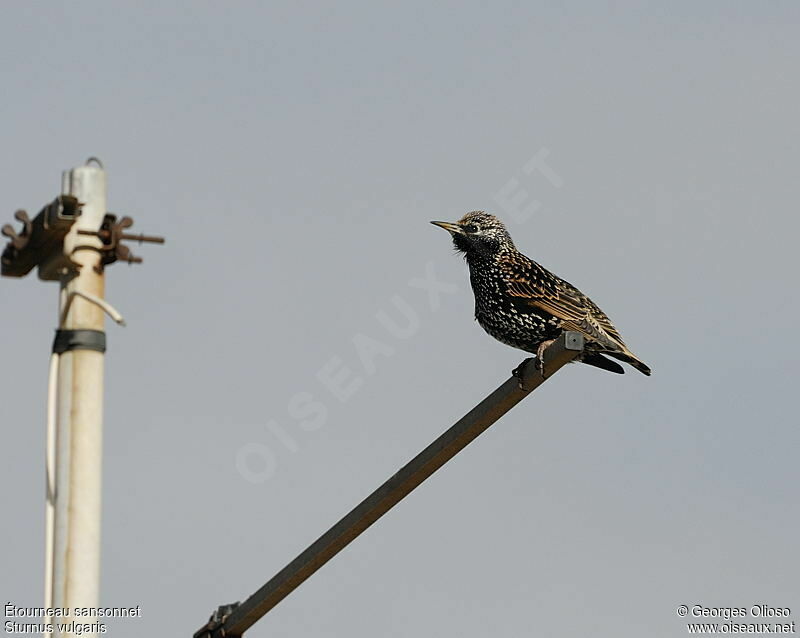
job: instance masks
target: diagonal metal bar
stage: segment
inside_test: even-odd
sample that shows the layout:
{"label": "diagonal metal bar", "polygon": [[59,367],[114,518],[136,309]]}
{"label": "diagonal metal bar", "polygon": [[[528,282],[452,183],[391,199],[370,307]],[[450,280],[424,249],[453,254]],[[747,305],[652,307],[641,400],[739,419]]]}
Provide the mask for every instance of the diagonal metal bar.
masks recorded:
{"label": "diagonal metal bar", "polygon": [[562,367],[577,357],[583,349],[583,336],[576,332],[566,332],[544,351],[544,375],[528,360],[505,382],[378,488],[251,596],[241,604],[223,606],[214,614],[209,622],[194,634],[195,638],[226,638],[239,637],[256,622],[359,535],[490,426]]}

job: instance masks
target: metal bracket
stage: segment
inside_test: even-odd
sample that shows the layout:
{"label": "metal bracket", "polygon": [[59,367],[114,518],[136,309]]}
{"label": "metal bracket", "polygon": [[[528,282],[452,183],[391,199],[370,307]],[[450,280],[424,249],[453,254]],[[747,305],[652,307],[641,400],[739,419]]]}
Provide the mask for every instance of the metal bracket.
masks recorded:
{"label": "metal bracket", "polygon": [[11,224],[5,224],[0,232],[11,240],[9,244],[17,251],[21,251],[26,247],[30,239],[32,232],[32,223],[26,211],[21,209],[14,212],[14,218],[24,224],[19,236]]}
{"label": "metal bracket", "polygon": [[18,234],[11,224],[3,225],[0,233],[10,240],[2,253],[0,274],[13,277],[21,277],[26,275],[34,268],[39,267],[39,277],[44,280],[58,280],[63,277],[63,273],[75,270],[78,266],[63,254],[64,239],[81,213],[82,202],[70,195],[61,195],[46,205],[32,220],[24,210],[17,210],[13,217],[24,225]]}
{"label": "metal bracket", "polygon": [[107,213],[99,230],[94,231],[79,229],[78,234],[82,235],[95,236],[101,239],[103,245],[100,249],[102,257],[101,266],[109,265],[118,261],[123,261],[130,264],[143,262],[143,259],[132,254],[128,246],[122,244],[122,240],[151,243],[164,244],[166,240],[162,237],[126,233],[125,231],[133,225],[134,221],[131,217],[125,216],[118,220],[116,215],[112,213]]}
{"label": "metal bracket", "polygon": [[[198,630],[193,636],[193,638],[211,638],[216,630],[223,626],[225,622],[232,612],[241,604],[238,600],[237,602],[220,606],[210,617],[208,623]],[[222,636],[226,635],[223,629]]]}

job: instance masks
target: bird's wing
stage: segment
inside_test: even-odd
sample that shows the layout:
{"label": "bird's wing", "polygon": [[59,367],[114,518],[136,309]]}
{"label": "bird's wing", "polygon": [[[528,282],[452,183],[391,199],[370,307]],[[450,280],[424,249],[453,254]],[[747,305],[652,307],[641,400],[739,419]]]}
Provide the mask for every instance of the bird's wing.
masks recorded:
{"label": "bird's wing", "polygon": [[622,338],[607,316],[588,298],[567,282],[557,277],[532,260],[520,260],[517,256],[501,258],[500,265],[508,294],[517,300],[516,306],[518,310],[541,310],[562,320],[564,329],[581,332],[592,340],[616,349],[627,350]]}

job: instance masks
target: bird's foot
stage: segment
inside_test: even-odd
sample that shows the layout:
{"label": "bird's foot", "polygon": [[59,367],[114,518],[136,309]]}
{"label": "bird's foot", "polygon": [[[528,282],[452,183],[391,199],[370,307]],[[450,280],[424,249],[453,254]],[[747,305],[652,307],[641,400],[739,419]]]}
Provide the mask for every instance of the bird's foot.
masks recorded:
{"label": "bird's foot", "polygon": [[544,352],[549,346],[555,342],[555,339],[551,339],[542,342],[537,348],[536,361],[536,367],[541,372],[542,378],[546,378],[547,374],[546,376],[544,361]]}
{"label": "bird's foot", "polygon": [[525,373],[527,366],[532,363],[540,373],[543,379],[547,376],[545,371],[544,362],[544,352],[551,344],[555,342],[555,338],[542,342],[538,347],[536,357],[531,357],[524,360],[517,368],[512,371],[512,375],[519,380],[519,388],[524,391],[527,391],[531,388],[526,388],[524,384]]}
{"label": "bird's foot", "polygon": [[524,384],[525,371],[529,365],[533,362],[538,367],[536,361],[533,357],[529,357],[524,360],[519,366],[512,371],[512,375],[518,379],[518,385],[521,390],[526,391],[528,390]]}

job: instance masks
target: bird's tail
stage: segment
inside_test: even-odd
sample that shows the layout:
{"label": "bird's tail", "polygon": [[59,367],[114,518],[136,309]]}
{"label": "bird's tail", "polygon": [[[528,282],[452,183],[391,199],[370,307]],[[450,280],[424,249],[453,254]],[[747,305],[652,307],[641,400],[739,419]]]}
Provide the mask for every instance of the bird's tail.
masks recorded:
{"label": "bird's tail", "polygon": [[603,353],[629,364],[647,376],[651,376],[651,369],[647,365],[628,350],[624,352],[615,352],[607,351]]}
{"label": "bird's tail", "polygon": [[600,354],[595,353],[591,354],[586,354],[581,358],[581,362],[598,368],[619,374],[624,374],[624,370],[622,366],[615,362],[608,359]]}

